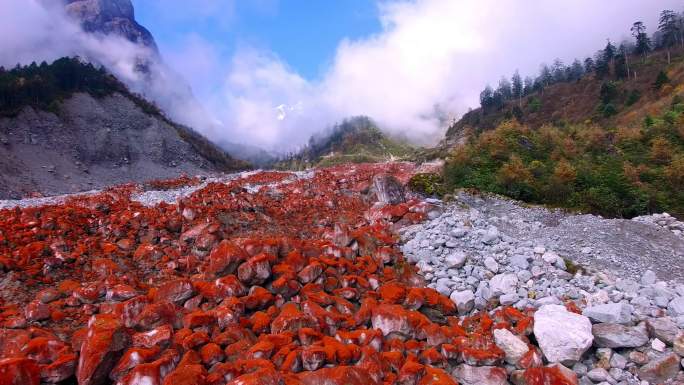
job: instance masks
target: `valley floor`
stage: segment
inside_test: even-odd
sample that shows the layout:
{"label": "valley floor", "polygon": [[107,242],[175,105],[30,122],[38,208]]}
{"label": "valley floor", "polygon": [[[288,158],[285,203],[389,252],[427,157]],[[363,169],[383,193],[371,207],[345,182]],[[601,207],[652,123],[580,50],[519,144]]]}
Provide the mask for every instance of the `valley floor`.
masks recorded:
{"label": "valley floor", "polygon": [[528,207],[506,199],[460,193],[454,203],[416,197],[401,188],[417,170],[410,162],[340,166],[300,173],[264,171],[162,182],[145,188],[131,184],[73,196],[0,202],[0,384],[78,383],[83,384],[261,384],[354,385],[399,383],[412,385],[463,384],[628,384],[684,380],[680,365],[684,350],[684,286],[679,285],[684,249],[683,224],[664,216],[618,221]]}

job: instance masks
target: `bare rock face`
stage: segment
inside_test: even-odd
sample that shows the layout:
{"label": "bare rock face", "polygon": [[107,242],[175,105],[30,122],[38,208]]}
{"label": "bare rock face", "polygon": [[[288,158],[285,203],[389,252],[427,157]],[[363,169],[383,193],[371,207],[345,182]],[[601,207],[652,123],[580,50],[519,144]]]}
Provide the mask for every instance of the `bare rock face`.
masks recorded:
{"label": "bare rock face", "polygon": [[107,35],[113,34],[121,36],[134,43],[148,47],[157,52],[157,47],[153,37],[149,31],[135,21],[134,9],[130,0],[66,0],[66,9],[68,14],[80,21],[85,31],[93,33],[101,33]]}

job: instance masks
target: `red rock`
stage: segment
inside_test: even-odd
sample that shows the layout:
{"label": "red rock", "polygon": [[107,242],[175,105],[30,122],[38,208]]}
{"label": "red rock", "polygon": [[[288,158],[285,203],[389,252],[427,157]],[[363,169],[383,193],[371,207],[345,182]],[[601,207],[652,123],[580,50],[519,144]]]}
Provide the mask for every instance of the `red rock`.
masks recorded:
{"label": "red rock", "polygon": [[209,343],[205,345],[200,349],[200,354],[203,363],[207,366],[211,366],[219,362],[223,361],[225,356],[223,351],[220,346],[214,343]]}
{"label": "red rock", "polygon": [[379,329],[386,336],[392,333],[398,333],[407,336],[412,336],[414,331],[409,319],[408,312],[402,307],[398,305],[392,305],[382,304],[372,309],[372,314],[371,321],[374,329]]}
{"label": "red rock", "polygon": [[40,377],[43,383],[60,383],[72,377],[75,373],[78,361],[77,354],[70,353],[61,356],[53,361],[52,363],[40,366]]}
{"label": "red rock", "polygon": [[285,382],[281,374],[272,369],[260,369],[250,373],[244,374],[228,382],[226,385],[281,385]]}
{"label": "red rock", "polygon": [[168,282],[159,287],[154,298],[155,302],[168,302],[180,305],[186,300],[192,297],[194,293],[194,289],[191,281],[187,279],[180,279]]}
{"label": "red rock", "polygon": [[199,327],[205,326],[209,326],[216,323],[216,315],[211,312],[206,312],[199,310],[190,313],[185,315],[183,319],[183,324],[185,328],[192,329]]}
{"label": "red rock", "polygon": [[40,370],[38,365],[33,360],[25,358],[7,358],[3,359],[0,359],[0,385],[40,385]]}
{"label": "red rock", "polygon": [[241,297],[247,294],[247,289],[238,278],[234,275],[230,274],[215,280],[215,285],[217,289],[220,296],[227,297]]}
{"label": "red rock", "polygon": [[169,325],[165,325],[149,331],[133,334],[132,339],[132,345],[136,347],[152,348],[157,347],[165,348],[171,341],[173,334],[173,328]]}
{"label": "red rock", "polygon": [[303,369],[309,371],[313,371],[318,369],[325,363],[326,357],[326,351],[323,347],[317,346],[311,346],[302,350],[301,355],[302,365]]}
{"label": "red rock", "polygon": [[569,369],[559,364],[555,364],[547,367],[531,368],[525,370],[522,377],[523,381],[523,385],[544,385],[548,384],[559,385],[578,385],[577,375]]}
{"label": "red rock", "polygon": [[260,284],[266,281],[270,277],[271,273],[270,262],[273,258],[269,255],[265,253],[249,258],[249,259],[238,267],[238,277],[241,282],[252,285],[256,284]]}
{"label": "red rock", "polygon": [[273,321],[270,328],[272,334],[278,334],[287,331],[296,332],[303,328],[318,329],[318,323],[315,318],[300,311],[298,305],[294,303],[287,303],[282,306],[279,314]]}
{"label": "red rock", "polygon": [[49,305],[37,300],[34,300],[27,305],[25,313],[27,321],[38,321],[45,320],[50,318],[51,312]]}
{"label": "red rock", "polygon": [[193,349],[203,345],[210,341],[209,335],[205,332],[194,332],[189,335],[183,339],[181,345],[186,349]]}
{"label": "red rock", "polygon": [[76,376],[80,385],[99,385],[105,383],[109,373],[123,353],[129,344],[130,338],[120,321],[116,317],[111,315],[100,314],[93,317],[89,322],[88,333],[86,338],[80,350],[80,357]]}
{"label": "red rock", "polygon": [[0,357],[15,357],[22,356],[24,347],[30,342],[30,334],[24,330],[20,330],[0,329]]}
{"label": "red rock", "polygon": [[135,289],[128,285],[119,284],[109,288],[106,291],[105,298],[109,301],[122,301],[130,299],[136,297],[137,293]]}
{"label": "red rock", "polygon": [[248,258],[247,254],[238,246],[227,240],[222,240],[211,252],[208,257],[209,261],[208,272],[214,274],[218,275],[224,272],[234,270],[237,266]]}
{"label": "red rock", "polygon": [[47,304],[56,300],[60,298],[61,294],[57,289],[53,288],[47,288],[42,290],[36,295],[36,299],[43,303]]}
{"label": "red rock", "polygon": [[156,347],[154,348],[133,348],[126,350],[116,365],[109,374],[109,378],[115,381],[118,381],[127,375],[130,371],[132,369],[142,364],[153,360],[159,353],[160,349]]}
{"label": "red rock", "polygon": [[206,371],[202,365],[195,364],[193,365],[180,365],[167,376],[163,381],[163,385],[204,385],[206,382]]}
{"label": "red rock", "polygon": [[318,262],[313,262],[307,266],[300,271],[297,276],[299,280],[302,284],[306,284],[315,281],[320,275],[323,271],[323,265]]}
{"label": "red rock", "polygon": [[244,298],[244,304],[246,309],[251,310],[257,310],[265,308],[270,305],[274,301],[274,297],[269,291],[262,287],[258,286],[251,286],[248,296]]}
{"label": "red rock", "polygon": [[303,372],[298,374],[297,378],[301,383],[303,385],[380,385],[380,382],[375,381],[366,371],[360,368],[347,366],[340,366],[332,368],[326,368],[311,372]]}
{"label": "red rock", "polygon": [[165,302],[157,303],[146,305],[140,313],[135,319],[134,324],[143,329],[151,329],[166,324],[170,324],[176,327],[180,327],[182,324],[181,320],[182,312],[179,307],[171,303]]}
{"label": "red rock", "polygon": [[[443,370],[439,368],[433,368],[428,366],[426,368],[426,372],[417,385],[458,385],[458,382],[452,379],[450,375]],[[506,375],[505,370],[503,370],[504,378],[503,384],[505,384]]]}
{"label": "red rock", "polygon": [[23,352],[28,358],[32,359],[39,364],[46,364],[54,361],[62,354],[67,353],[71,353],[71,348],[65,343],[52,337],[37,337],[33,339],[24,347]]}

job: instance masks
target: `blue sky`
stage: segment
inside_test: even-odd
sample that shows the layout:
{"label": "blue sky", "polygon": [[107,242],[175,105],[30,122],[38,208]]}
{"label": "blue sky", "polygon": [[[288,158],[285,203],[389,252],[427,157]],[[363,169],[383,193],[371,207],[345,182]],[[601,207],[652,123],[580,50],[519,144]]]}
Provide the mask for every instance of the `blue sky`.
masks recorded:
{"label": "blue sky", "polygon": [[[346,38],[354,40],[381,32],[377,3],[373,0],[316,1],[304,0],[279,1],[275,0],[248,0],[242,1],[224,0],[177,1],[171,0],[133,0],[138,21],[153,33],[162,51],[173,51],[188,36],[200,36],[205,40],[221,46],[221,56],[225,60],[232,56],[239,44],[248,44],[274,53],[294,70],[307,79],[315,79],[321,77],[330,63],[341,40]],[[209,7],[202,11],[201,6]]]}

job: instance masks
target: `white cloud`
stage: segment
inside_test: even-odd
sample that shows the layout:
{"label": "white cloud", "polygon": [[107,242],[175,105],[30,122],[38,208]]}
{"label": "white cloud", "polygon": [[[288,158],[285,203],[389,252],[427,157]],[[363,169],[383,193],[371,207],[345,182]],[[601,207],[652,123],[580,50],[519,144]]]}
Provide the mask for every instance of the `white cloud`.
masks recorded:
{"label": "white cloud", "polygon": [[[447,113],[455,115],[477,105],[478,94],[487,82],[496,83],[501,75],[510,76],[515,69],[534,76],[542,62],[551,62],[556,56],[567,62],[590,55],[604,44],[607,37],[617,41],[627,36],[632,22],[641,18],[653,29],[659,10],[680,5],[676,0],[646,2],[639,0],[577,0],[570,2],[535,0],[422,0],[418,1],[389,1],[380,3],[380,15],[383,28],[379,34],[358,40],[344,40],[339,44],[334,60],[321,81],[311,82],[302,79],[273,54],[244,49],[237,52],[224,85],[223,101],[228,108],[222,109],[220,103],[213,104],[231,135],[265,147],[282,149],[283,145],[303,143],[311,134],[348,116],[364,114],[374,118],[383,128],[419,143],[433,143],[441,137],[445,126],[441,120]],[[301,109],[283,119],[277,107],[298,104]]]}

